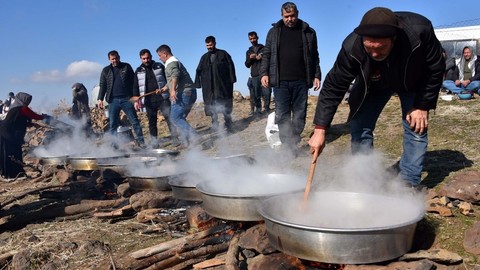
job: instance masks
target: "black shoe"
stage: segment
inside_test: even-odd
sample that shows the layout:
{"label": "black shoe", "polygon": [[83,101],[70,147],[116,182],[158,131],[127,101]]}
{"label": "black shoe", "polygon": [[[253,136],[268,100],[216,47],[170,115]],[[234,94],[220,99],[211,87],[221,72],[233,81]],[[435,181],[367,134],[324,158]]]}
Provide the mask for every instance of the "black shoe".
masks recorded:
{"label": "black shoe", "polygon": [[398,175],[400,173],[399,162],[398,160],[397,162],[386,169],[386,171],[390,174],[394,176]]}

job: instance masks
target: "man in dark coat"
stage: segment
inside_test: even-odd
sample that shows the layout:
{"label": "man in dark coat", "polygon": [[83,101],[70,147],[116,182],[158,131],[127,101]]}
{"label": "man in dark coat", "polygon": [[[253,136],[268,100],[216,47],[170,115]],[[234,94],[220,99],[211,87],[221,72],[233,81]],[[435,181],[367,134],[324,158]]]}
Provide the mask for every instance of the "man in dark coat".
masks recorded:
{"label": "man in dark coat", "polygon": [[205,41],[208,52],[203,55],[196,70],[195,85],[198,88],[202,88],[203,97],[205,109],[205,114],[212,117],[212,127],[216,129],[218,126],[218,113],[224,114],[225,126],[228,132],[232,132],[232,119],[231,115],[233,107],[233,85],[236,81],[235,69],[233,61],[230,55],[225,50],[217,49],[216,44],[215,37],[209,35],[205,40]]}
{"label": "man in dark coat", "polygon": [[335,113],[349,87],[350,83],[355,79],[349,98],[350,112],[349,116],[352,148],[353,153],[369,151],[373,148],[374,130],[378,117],[392,95],[396,93],[400,99],[402,112],[403,136],[403,153],[399,163],[399,172],[401,177],[408,184],[415,186],[419,184],[428,142],[427,130],[429,110],[435,109],[445,67],[441,44],[435,35],[431,22],[421,15],[409,12],[393,12],[386,8],[377,7],[370,10],[363,17],[359,26],[344,41],[333,67],[328,74],[320,91],[314,119],[315,131],[309,142],[314,161],[325,147],[325,134],[333,119]]}

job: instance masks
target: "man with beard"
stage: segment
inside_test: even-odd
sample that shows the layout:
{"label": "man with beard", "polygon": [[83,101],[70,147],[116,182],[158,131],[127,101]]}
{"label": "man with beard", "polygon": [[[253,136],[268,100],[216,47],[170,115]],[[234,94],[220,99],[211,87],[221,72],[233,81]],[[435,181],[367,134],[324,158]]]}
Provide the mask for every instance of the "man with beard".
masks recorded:
{"label": "man with beard", "polygon": [[480,86],[480,58],[476,55],[472,55],[472,49],[468,46],[463,48],[462,57],[456,66],[452,78],[447,78],[443,83],[443,87],[455,94],[459,94],[463,92],[474,93],[478,93]]}
{"label": "man with beard", "polygon": [[261,82],[260,71],[263,52],[262,52],[264,45],[258,43],[258,37],[257,32],[253,31],[248,33],[248,38],[252,46],[250,46],[246,53],[246,59],[245,64],[247,68],[250,68],[250,72],[251,78],[249,78],[250,101],[251,107],[250,115],[253,115],[255,111],[258,115],[262,113],[262,98],[263,100],[264,107],[264,112],[268,113],[270,109],[271,92],[271,88],[269,87],[266,88],[262,87]]}
{"label": "man with beard", "polygon": [[160,91],[166,84],[165,68],[163,64],[152,60],[151,52],[147,49],[142,49],[139,54],[142,64],[135,70],[134,87],[135,91],[138,91],[141,95],[146,94],[143,103],[141,98],[135,104],[136,109],[139,110],[144,105],[146,109],[146,113],[148,121],[148,125],[150,136],[150,146],[157,148],[159,147],[157,122],[158,116],[158,111],[160,111],[164,117],[171,135],[173,145],[178,147],[179,143],[175,127],[171,124],[170,117],[171,103],[170,103],[168,90]]}
{"label": "man with beard", "polygon": [[309,88],[319,89],[321,77],[316,31],[298,17],[299,12],[295,3],[287,2],[281,6],[281,13],[282,19],[275,23],[268,33],[263,53],[263,58],[261,64],[261,82],[263,87],[273,87],[275,99],[275,121],[279,129],[279,135],[282,145],[280,149],[289,155],[296,156],[306,121],[307,105]]}
{"label": "man with beard", "polygon": [[206,115],[212,117],[212,128],[218,129],[218,113],[222,113],[224,117],[225,125],[227,132],[233,132],[232,119],[231,115],[233,107],[233,85],[236,81],[235,69],[233,61],[231,57],[225,50],[217,49],[215,37],[209,35],[205,40],[208,52],[203,55],[196,70],[195,85],[197,88],[201,87],[202,91]]}
{"label": "man with beard", "polygon": [[143,148],[145,145],[143,134],[134,106],[130,100],[130,98],[138,98],[139,92],[133,88],[133,84],[135,75],[131,65],[120,61],[120,56],[118,52],[112,49],[108,54],[110,65],[103,68],[100,78],[99,87],[100,87],[97,99],[97,104],[100,109],[104,108],[103,100],[105,99],[108,103],[108,111],[110,124],[109,129],[111,134],[117,134],[117,129],[120,124],[120,111],[123,110],[132,126],[135,132],[137,145]]}
{"label": "man with beard", "polygon": [[445,61],[442,55],[442,46],[436,37],[431,22],[426,18],[413,12],[394,12],[386,8],[378,7],[370,10],[364,15],[359,25],[344,41],[333,67],[327,75],[319,95],[314,120],[315,128],[314,133],[309,142],[314,163],[325,146],[326,129],[330,126],[337,109],[349,87],[350,83],[355,79],[349,98],[350,113],[347,119],[350,123],[352,153],[369,153],[373,150],[374,132],[377,120],[384,107],[395,92],[398,96],[401,104],[403,131],[403,153],[398,165],[399,174],[408,186],[417,186],[420,182],[428,141],[427,131],[429,110],[435,109],[445,69]]}

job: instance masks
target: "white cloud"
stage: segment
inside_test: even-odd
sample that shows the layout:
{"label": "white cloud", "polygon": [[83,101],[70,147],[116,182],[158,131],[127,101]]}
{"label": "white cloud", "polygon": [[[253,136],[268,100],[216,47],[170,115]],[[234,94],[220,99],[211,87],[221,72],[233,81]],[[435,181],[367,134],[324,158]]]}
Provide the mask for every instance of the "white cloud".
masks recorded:
{"label": "white cloud", "polygon": [[46,71],[38,71],[32,74],[31,79],[34,82],[54,82],[61,81],[62,76],[60,71],[55,69],[56,70]]}
{"label": "white cloud", "polygon": [[95,78],[99,77],[99,75],[102,69],[102,67],[99,63],[87,61],[88,60],[80,60],[82,61],[77,61],[70,64],[67,68],[65,73],[68,78],[74,78],[78,77],[85,78],[95,77]]}
{"label": "white cloud", "polygon": [[61,71],[57,69],[52,70],[48,71],[38,71],[32,74],[30,78],[34,82],[42,83],[61,82],[66,82],[71,81],[77,79],[97,79],[103,67],[98,63],[85,60],[71,62],[67,67],[65,71]]}

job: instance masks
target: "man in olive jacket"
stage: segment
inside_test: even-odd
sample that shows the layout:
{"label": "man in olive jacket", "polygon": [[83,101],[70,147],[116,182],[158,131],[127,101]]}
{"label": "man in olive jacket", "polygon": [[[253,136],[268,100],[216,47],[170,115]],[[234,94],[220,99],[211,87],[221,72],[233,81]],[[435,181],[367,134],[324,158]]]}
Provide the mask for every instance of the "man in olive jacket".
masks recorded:
{"label": "man in olive jacket", "polygon": [[386,8],[373,8],[364,15],[359,26],[344,41],[333,67],[326,77],[319,96],[314,119],[315,131],[309,142],[314,161],[325,147],[325,133],[331,123],[338,106],[341,102],[351,82],[356,80],[349,97],[350,112],[349,116],[352,147],[352,153],[373,149],[373,132],[379,115],[392,95],[396,92],[401,100],[403,128],[403,154],[399,163],[400,177],[413,186],[418,185],[421,180],[421,174],[428,141],[427,135],[429,110],[435,109],[445,67],[441,44],[436,37],[430,21],[421,15],[408,12],[393,12]]}

